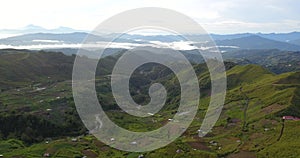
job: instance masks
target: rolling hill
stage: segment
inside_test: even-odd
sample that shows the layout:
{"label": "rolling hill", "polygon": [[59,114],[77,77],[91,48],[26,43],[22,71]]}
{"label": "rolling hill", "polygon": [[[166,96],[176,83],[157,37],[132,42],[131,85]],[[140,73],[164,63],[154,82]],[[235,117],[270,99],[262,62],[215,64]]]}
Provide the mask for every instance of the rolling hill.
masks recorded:
{"label": "rolling hill", "polygon": [[[277,75],[258,65],[237,65],[233,63],[225,63],[227,70],[228,89],[226,99],[222,113],[216,125],[206,137],[198,138],[198,131],[210,99],[210,78],[205,64],[193,64],[200,83],[201,97],[199,109],[194,121],[185,133],[173,143],[163,148],[154,151],[142,153],[133,153],[119,151],[111,148],[98,141],[92,136],[86,133],[86,131],[77,115],[72,97],[70,75],[74,56],[66,56],[61,53],[33,52],[22,50],[6,50],[0,54],[1,66],[1,80],[5,81],[0,86],[12,85],[23,83],[18,87],[10,87],[0,93],[0,136],[5,140],[0,140],[0,151],[4,156],[13,157],[38,157],[48,152],[51,156],[72,157],[81,157],[85,156],[92,157],[137,157],[142,154],[146,157],[171,157],[176,156],[185,157],[277,157],[279,152],[281,157],[292,157],[300,154],[298,148],[300,139],[297,137],[299,121],[282,121],[282,116],[289,115],[300,117],[300,72],[288,72]],[[168,119],[173,117],[177,109],[180,92],[180,87],[174,74],[166,67],[155,64],[144,65],[134,72],[130,81],[131,87],[130,91],[134,100],[144,105],[149,101],[148,88],[153,83],[162,83],[168,92],[168,98],[165,107],[156,115],[143,119],[134,117],[119,110],[111,93],[109,73],[119,56],[111,56],[104,58],[100,67],[104,67],[105,73],[98,73],[96,80],[96,86],[99,100],[103,104],[107,114],[116,124],[129,130],[140,131],[149,131],[162,126]],[[281,133],[283,123],[285,127],[280,138]],[[75,137],[76,141],[70,139]],[[287,149],[282,152],[282,148]],[[10,72],[14,72],[12,76]]]}
{"label": "rolling hill", "polygon": [[13,87],[16,88],[19,86],[32,82],[50,80],[48,79],[54,80],[71,79],[71,74],[73,66],[74,57],[65,55],[61,53],[34,52],[25,50],[1,50],[0,57],[0,84],[2,90]]}
{"label": "rolling hill", "polygon": [[300,69],[300,52],[298,51],[283,51],[274,49],[270,50],[259,50],[255,49],[257,50],[237,50],[229,52],[224,53],[222,54],[224,59],[227,60],[241,64],[255,64],[260,65],[268,69],[268,70],[278,74],[281,73],[295,71],[299,71]]}
{"label": "rolling hill", "polygon": [[300,50],[300,46],[283,42],[267,39],[259,36],[253,35],[251,36],[244,37],[233,39],[216,41],[216,44],[219,46],[235,46],[240,48],[241,49],[272,49],[287,50],[298,51]]}
{"label": "rolling hill", "polygon": [[297,40],[295,40],[289,42],[297,45],[300,45],[300,39],[295,39]]}

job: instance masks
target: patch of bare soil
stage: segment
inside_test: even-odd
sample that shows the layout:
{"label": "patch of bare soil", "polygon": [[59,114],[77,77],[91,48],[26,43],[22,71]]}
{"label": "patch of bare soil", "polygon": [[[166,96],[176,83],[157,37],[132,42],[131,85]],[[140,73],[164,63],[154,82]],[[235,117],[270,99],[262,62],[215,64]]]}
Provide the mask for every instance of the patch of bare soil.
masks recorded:
{"label": "patch of bare soil", "polygon": [[253,152],[244,151],[240,151],[240,152],[232,154],[231,154],[225,158],[256,158],[257,157],[255,153]]}
{"label": "patch of bare soil", "polygon": [[264,114],[269,114],[280,111],[281,110],[285,108],[283,105],[277,104],[273,104],[271,105],[266,107],[261,110]]}
{"label": "patch of bare soil", "polygon": [[96,158],[99,156],[97,154],[90,150],[83,150],[82,153],[89,158]]}
{"label": "patch of bare soil", "polygon": [[105,145],[103,143],[97,140],[93,140],[95,141],[93,143],[99,148],[103,147]]}
{"label": "patch of bare soil", "polygon": [[210,147],[209,149],[204,143],[200,142],[188,142],[189,145],[194,149],[202,150],[206,151],[210,151]]}
{"label": "patch of bare soil", "polygon": [[188,142],[189,145],[194,149],[202,150],[207,151],[211,151],[209,147],[207,147],[203,139],[199,137],[197,136],[199,135],[197,135],[193,136],[193,137],[195,141],[191,142]]}

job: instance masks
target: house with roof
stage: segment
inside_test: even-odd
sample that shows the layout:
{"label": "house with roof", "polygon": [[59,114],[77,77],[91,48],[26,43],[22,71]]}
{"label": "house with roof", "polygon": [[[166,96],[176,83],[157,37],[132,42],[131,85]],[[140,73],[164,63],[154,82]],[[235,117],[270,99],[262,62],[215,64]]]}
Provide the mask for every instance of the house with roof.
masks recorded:
{"label": "house with roof", "polygon": [[283,116],[282,119],[284,120],[288,120],[299,121],[300,119],[300,118],[292,116]]}

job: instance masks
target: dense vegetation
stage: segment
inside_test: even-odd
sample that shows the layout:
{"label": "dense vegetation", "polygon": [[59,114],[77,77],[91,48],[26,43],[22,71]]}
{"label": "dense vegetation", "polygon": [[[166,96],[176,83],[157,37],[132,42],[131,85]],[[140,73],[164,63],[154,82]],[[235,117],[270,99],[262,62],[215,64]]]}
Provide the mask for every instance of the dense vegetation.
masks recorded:
{"label": "dense vegetation", "polygon": [[300,69],[300,52],[298,51],[282,51],[274,49],[272,50],[257,50],[253,49],[251,50],[240,50],[227,52],[223,54],[223,57],[228,60],[234,62],[241,64],[253,64],[260,65],[264,67],[270,71],[275,73],[278,74],[286,72],[299,71]]}
{"label": "dense vegetation", "polygon": [[[119,151],[111,148],[97,140],[87,133],[76,112],[71,91],[71,75],[74,56],[66,56],[60,53],[34,52],[23,50],[3,50],[0,54],[0,90],[0,153],[7,157],[41,157],[45,152],[55,157],[137,157],[142,154],[146,157],[254,157],[297,157],[299,152],[298,121],[288,121],[284,122],[285,127],[281,139],[278,141],[283,122],[280,118],[284,115],[289,115],[300,117],[300,72],[289,72],[276,75],[266,68],[256,65],[237,65],[231,62],[226,62],[228,86],[226,101],[221,116],[213,130],[205,138],[199,138],[197,131],[205,114],[210,98],[210,78],[205,64],[193,64],[194,68],[199,80],[201,93],[201,99],[199,108],[196,118],[187,131],[173,143],[163,148],[147,153],[131,153]],[[118,58],[117,55],[106,57],[100,61],[96,79],[96,87],[99,99],[109,117],[117,124],[127,129],[135,131],[149,131],[162,126],[176,113],[180,96],[180,88],[177,78],[167,67],[157,64],[146,64],[136,70],[130,80],[130,90],[133,100],[142,105],[149,103],[148,88],[153,83],[160,82],[165,86],[168,92],[167,102],[163,109],[156,115],[142,119],[127,114],[121,111],[116,104],[111,94],[109,74]],[[278,57],[275,62],[279,59],[283,61],[288,59]]]}

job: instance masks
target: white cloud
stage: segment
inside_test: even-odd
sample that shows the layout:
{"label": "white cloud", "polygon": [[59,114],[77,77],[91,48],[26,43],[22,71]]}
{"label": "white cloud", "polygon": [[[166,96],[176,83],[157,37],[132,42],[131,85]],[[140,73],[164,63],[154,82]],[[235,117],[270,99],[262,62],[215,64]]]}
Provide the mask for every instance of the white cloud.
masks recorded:
{"label": "white cloud", "polygon": [[149,0],[128,0],[124,1],[118,0],[86,0],[88,1],[77,0],[30,0],[22,1],[12,0],[1,2],[0,13],[1,24],[0,29],[7,28],[18,28],[30,24],[40,25],[47,28],[52,28],[60,26],[65,26],[80,29],[93,29],[102,21],[117,13],[130,9],[141,7],[160,7],[172,9],[183,13],[193,18],[201,24],[210,32],[226,33],[235,32],[252,32],[277,31],[299,31],[300,16],[299,12],[300,1],[286,0],[267,0],[263,1],[259,0],[217,0],[213,1],[209,0]]}

